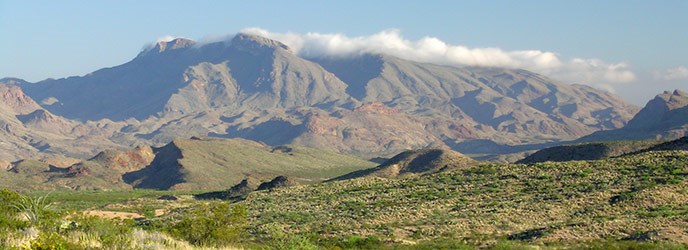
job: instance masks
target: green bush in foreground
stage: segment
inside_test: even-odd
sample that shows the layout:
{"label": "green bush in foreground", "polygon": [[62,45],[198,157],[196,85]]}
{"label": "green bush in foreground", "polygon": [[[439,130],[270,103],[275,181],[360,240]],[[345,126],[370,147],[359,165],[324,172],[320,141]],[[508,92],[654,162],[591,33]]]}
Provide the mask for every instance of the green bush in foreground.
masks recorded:
{"label": "green bush in foreground", "polygon": [[116,220],[101,218],[93,216],[86,216],[82,217],[78,217],[74,218],[73,224],[67,227],[70,229],[60,230],[63,232],[82,232],[95,237],[101,246],[101,247],[109,249],[126,249],[130,248],[131,242],[131,234],[135,226],[133,220]]}
{"label": "green bush in foreground", "polygon": [[71,243],[62,236],[55,232],[49,233],[45,233],[41,232],[43,233],[39,233],[38,237],[30,241],[30,245],[29,245],[28,249],[35,250],[60,250],[77,249],[81,249],[76,245]]}
{"label": "green bush in foreground", "polygon": [[217,204],[204,204],[185,212],[184,216],[177,222],[172,225],[167,229],[172,236],[178,238],[185,240],[194,245],[199,246],[225,246],[238,243],[242,239],[245,232],[247,212],[246,206],[238,205],[231,206],[227,203],[219,203]]}
{"label": "green bush in foreground", "polygon": [[17,216],[18,210],[13,206],[18,203],[20,199],[20,195],[13,191],[6,189],[0,189],[0,229],[5,230],[13,230],[26,227],[27,226],[27,222],[18,219]]}
{"label": "green bush in foreground", "polygon": [[61,215],[52,209],[52,203],[48,199],[48,195],[43,196],[35,197],[20,195],[17,201],[12,204],[11,207],[15,208],[17,212],[21,212],[27,221],[33,226],[50,226]]}

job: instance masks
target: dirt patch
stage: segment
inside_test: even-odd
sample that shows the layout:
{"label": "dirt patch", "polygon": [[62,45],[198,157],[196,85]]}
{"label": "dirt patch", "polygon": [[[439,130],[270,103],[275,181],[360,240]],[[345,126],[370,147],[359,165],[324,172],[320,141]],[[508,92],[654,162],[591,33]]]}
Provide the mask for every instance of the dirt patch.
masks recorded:
{"label": "dirt patch", "polygon": [[154,209],[154,214],[156,217],[164,215],[166,212],[166,210],[164,209],[156,209],[155,211]]}
{"label": "dirt patch", "polygon": [[84,211],[83,214],[87,216],[95,216],[103,218],[112,219],[135,219],[144,218],[144,216],[136,213],[126,212],[103,211],[100,210],[87,210],[89,211]]}

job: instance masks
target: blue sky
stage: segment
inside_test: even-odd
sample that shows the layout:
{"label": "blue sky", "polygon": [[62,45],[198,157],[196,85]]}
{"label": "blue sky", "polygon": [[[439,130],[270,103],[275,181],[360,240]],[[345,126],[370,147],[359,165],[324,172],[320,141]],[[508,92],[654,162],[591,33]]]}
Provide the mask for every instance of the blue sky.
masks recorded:
{"label": "blue sky", "polygon": [[[398,37],[413,44],[429,36],[449,45],[472,49],[497,48],[506,55],[519,56],[518,51],[537,51],[551,53],[560,63],[555,71],[543,66],[528,68],[528,61],[513,64],[569,82],[579,82],[614,91],[634,103],[643,104],[649,98],[665,89],[688,88],[688,16],[688,1],[465,1],[242,1],[127,1],[24,1],[0,0],[0,59],[0,77],[13,76],[32,81],[86,74],[97,69],[122,64],[135,57],[144,45],[166,35],[189,37],[194,39],[231,34],[250,27],[258,27],[276,37],[289,33],[304,37],[310,32],[314,34],[340,34],[350,39],[365,38],[392,29],[398,30]],[[619,77],[606,77],[610,71]],[[590,77],[577,77],[589,73]]]}

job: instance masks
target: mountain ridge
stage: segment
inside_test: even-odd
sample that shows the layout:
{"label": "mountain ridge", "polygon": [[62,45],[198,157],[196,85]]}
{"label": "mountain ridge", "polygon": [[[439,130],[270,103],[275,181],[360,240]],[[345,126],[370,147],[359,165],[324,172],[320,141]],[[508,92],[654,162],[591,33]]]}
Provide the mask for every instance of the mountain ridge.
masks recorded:
{"label": "mountain ridge", "polygon": [[[102,133],[90,126],[76,126],[95,138],[99,136],[126,147],[144,143],[162,146],[177,138],[200,137],[242,138],[262,141],[272,145],[291,144],[331,148],[344,153],[353,153],[370,158],[391,156],[409,149],[448,145],[455,149],[467,148],[483,139],[502,145],[534,144],[570,140],[601,130],[615,129],[625,125],[638,108],[613,95],[582,85],[568,85],[525,70],[444,66],[410,61],[384,54],[368,54],[347,58],[302,58],[282,42],[255,35],[239,33],[230,40],[208,43],[201,43],[182,38],[158,42],[125,64],[99,70],[81,77],[73,77],[18,84],[26,93],[50,113],[85,124],[110,124],[110,129]],[[366,113],[375,109],[379,112],[396,110],[394,114]]]}

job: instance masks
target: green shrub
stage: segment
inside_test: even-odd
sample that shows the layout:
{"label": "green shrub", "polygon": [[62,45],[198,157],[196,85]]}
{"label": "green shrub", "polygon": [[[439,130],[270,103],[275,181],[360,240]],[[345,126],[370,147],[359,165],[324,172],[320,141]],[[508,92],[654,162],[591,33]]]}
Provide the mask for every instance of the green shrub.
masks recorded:
{"label": "green shrub", "polygon": [[69,226],[63,231],[81,231],[95,236],[105,249],[127,249],[131,248],[131,242],[130,235],[133,230],[134,224],[133,220],[116,220],[108,219],[92,216],[75,217],[74,219],[73,226]]}
{"label": "green shrub", "polygon": [[230,244],[237,243],[242,239],[246,225],[247,210],[245,206],[239,205],[231,206],[227,203],[220,203],[209,205],[203,204],[190,210],[177,222],[167,230],[171,235],[185,240],[194,245],[213,246],[225,246]]}
{"label": "green shrub", "polygon": [[363,237],[355,235],[346,238],[337,245],[344,249],[379,249],[384,247],[384,242],[378,238],[373,236]]}
{"label": "green shrub", "polygon": [[663,250],[680,250],[687,249],[686,245],[677,244],[675,243],[653,242],[624,241],[612,240],[597,240],[579,244],[571,247],[577,249],[586,249],[615,250],[638,249],[646,249],[650,250],[652,249]]}
{"label": "green shrub", "polygon": [[[449,239],[439,238],[441,239],[436,239],[425,241],[421,241],[414,245],[407,247],[408,249],[425,250],[463,250],[476,249],[476,247],[467,244],[461,241],[454,239]],[[397,249],[404,249],[406,248],[400,247]]]}
{"label": "green shrub", "polygon": [[12,205],[17,203],[20,199],[20,195],[18,193],[8,189],[0,189],[0,213],[4,213],[4,214],[8,213],[13,214],[17,211],[16,210]]}
{"label": "green shrub", "polygon": [[321,248],[314,243],[308,238],[300,235],[296,235],[291,237],[286,238],[275,241],[272,242],[271,247],[277,250],[316,250]]}
{"label": "green shrub", "polygon": [[22,213],[25,218],[31,225],[36,226],[49,227],[53,225],[60,216],[58,212],[52,209],[52,204],[50,200],[48,200],[48,195],[36,197],[27,196],[23,195],[19,195],[18,200],[11,205],[9,205],[21,213]]}
{"label": "green shrub", "polygon": [[19,212],[13,205],[20,201],[20,195],[13,191],[6,189],[0,189],[0,228],[8,230],[14,229],[18,229],[26,227],[28,223],[24,221],[18,219],[16,215]]}
{"label": "green shrub", "polygon": [[56,232],[48,233],[40,232],[38,237],[30,241],[30,245],[27,249],[36,250],[58,250],[79,249],[79,246],[70,243],[62,236]]}

